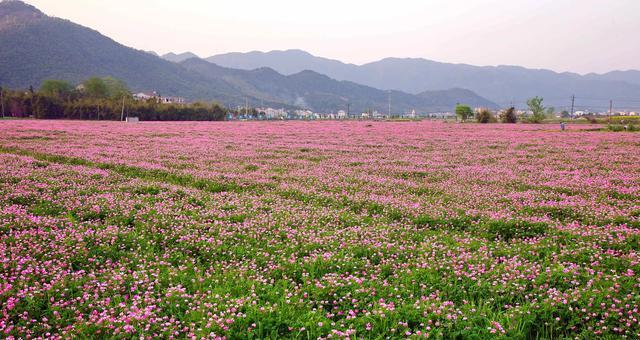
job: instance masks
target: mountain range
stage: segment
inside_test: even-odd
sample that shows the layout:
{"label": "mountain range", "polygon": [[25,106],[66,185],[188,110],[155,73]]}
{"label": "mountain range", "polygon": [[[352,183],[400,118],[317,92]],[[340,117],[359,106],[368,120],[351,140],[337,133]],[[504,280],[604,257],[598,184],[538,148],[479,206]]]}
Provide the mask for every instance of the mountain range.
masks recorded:
{"label": "mountain range", "polygon": [[539,96],[545,98],[545,103],[559,107],[569,107],[572,96],[576,96],[577,107],[608,108],[609,100],[613,100],[619,108],[640,106],[640,71],[616,71],[604,74],[595,74],[581,75],[573,73],[559,73],[548,70],[527,68],[515,66],[479,66],[445,63],[416,58],[388,58],[378,61],[361,65],[350,64],[335,60],[315,56],[300,50],[281,51],[237,53],[231,53],[216,55],[205,59],[221,66],[242,69],[254,69],[260,67],[269,67],[283,74],[291,74],[306,70],[313,70],[338,80],[346,80],[386,90],[392,89],[416,94],[428,90],[434,90],[446,88],[466,88],[503,106],[511,105],[524,106],[528,98]]}
{"label": "mountain range", "polygon": [[190,52],[186,52],[178,54],[174,53],[169,53],[162,55],[162,58],[169,61],[177,63],[179,63],[192,58],[200,58],[195,54]]}
{"label": "mountain range", "polygon": [[274,107],[303,108],[326,112],[350,108],[355,113],[371,109],[386,112],[391,99],[393,112],[403,112],[415,109],[419,112],[450,111],[458,103],[466,103],[473,106],[496,108],[496,104],[469,91],[460,89],[442,90],[411,94],[400,91],[386,91],[348,81],[339,81],[314,71],[305,70],[292,74],[283,75],[270,68],[243,70],[219,66],[199,58],[192,53],[163,55],[166,60],[149,51],[140,51],[125,46],[93,30],[63,19],[49,17],[34,7],[17,0],[4,0],[0,5],[0,85],[12,88],[38,87],[45,79],[62,79],[77,83],[94,76],[110,76],[123,80],[135,91],[156,91],[163,95],[182,96],[190,100],[218,101],[230,107],[244,105],[247,100],[253,107],[262,104]]}
{"label": "mountain range", "polygon": [[615,109],[637,109],[640,105],[640,71],[615,71],[604,74],[557,73],[549,70],[531,69],[515,66],[479,66],[446,63],[414,58],[389,58],[362,65],[357,65],[315,56],[302,50],[295,50],[222,54],[203,59],[190,52],[165,54],[161,57],[153,51],[140,51],[120,44],[92,29],[61,19],[47,16],[34,7],[16,0],[4,0],[0,7],[0,85],[15,88],[37,87],[45,79],[63,79],[76,83],[93,76],[110,76],[124,80],[134,91],[156,91],[165,95],[183,96],[189,100],[218,101],[230,107],[242,105],[248,100],[253,107],[262,104],[274,107],[298,107],[321,111],[334,111],[349,107],[355,112],[371,109],[386,112],[390,99],[393,112],[405,112],[414,109],[420,112],[450,111],[459,102],[473,106],[494,108],[508,106],[525,107],[527,99],[537,95],[545,98],[545,104],[561,109],[568,109],[575,94],[575,109],[589,108],[603,111],[609,108],[609,100],[613,100]]}
{"label": "mountain range", "polygon": [[460,89],[453,89],[438,91],[428,91],[414,95],[398,91],[384,91],[347,81],[337,81],[314,71],[307,70],[286,76],[279,73],[270,68],[265,67],[247,71],[225,68],[198,58],[191,58],[179,64],[191,71],[211,79],[223,79],[253,98],[260,98],[271,102],[282,101],[303,108],[319,108],[323,111],[331,111],[337,108],[345,110],[352,109],[355,113],[372,108],[386,113],[390,100],[395,112],[406,112],[416,108],[424,108],[423,111],[449,111],[461,100],[474,106],[489,107],[497,106],[468,90]]}

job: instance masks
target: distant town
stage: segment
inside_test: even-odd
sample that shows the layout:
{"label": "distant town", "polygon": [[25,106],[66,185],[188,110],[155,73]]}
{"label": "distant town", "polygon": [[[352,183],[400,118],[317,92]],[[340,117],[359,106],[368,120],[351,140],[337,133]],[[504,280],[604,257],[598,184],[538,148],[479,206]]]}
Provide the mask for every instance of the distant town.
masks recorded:
{"label": "distant town", "polygon": [[[310,110],[288,110],[283,108],[277,109],[268,107],[262,108],[249,108],[239,107],[234,111],[230,111],[227,116],[227,120],[340,120],[353,119],[366,120],[407,119],[437,118],[444,119],[456,117],[456,113],[452,111],[436,112],[430,112],[426,113],[413,110],[411,112],[397,113],[386,113],[373,110],[373,111],[357,113],[349,113],[344,110],[339,110],[335,112],[314,112]],[[586,110],[584,111],[576,111],[572,114],[568,113],[563,114],[562,112],[556,114],[556,118],[577,118],[591,116],[640,116],[640,113],[633,111],[620,111],[611,113],[607,112],[594,112]],[[533,113],[527,110],[516,110],[516,114],[521,117],[525,117]],[[478,112],[484,108],[474,108],[474,112]],[[499,110],[494,113],[499,114]]]}
{"label": "distant town", "polygon": [[[413,110],[409,112],[395,113],[390,110],[386,112],[371,110],[364,112],[349,112],[345,110],[337,110],[333,112],[316,112],[306,109],[294,109],[263,107],[253,107],[247,106],[239,106],[229,110],[225,120],[355,120],[417,119],[430,118],[441,119],[454,118],[457,114],[453,111],[431,112],[420,112]],[[555,118],[576,118],[592,116],[640,116],[640,112],[627,110],[621,111],[603,111],[577,110],[572,113],[568,111],[555,112]],[[163,96],[155,91],[141,92],[133,94],[134,101],[155,101],[161,104],[171,104],[186,105],[190,103],[183,97],[175,96]],[[515,110],[516,115],[520,117],[527,117],[533,113],[529,110]],[[475,107],[472,112],[477,113],[487,108]],[[494,115],[498,117],[502,110],[497,110]]]}

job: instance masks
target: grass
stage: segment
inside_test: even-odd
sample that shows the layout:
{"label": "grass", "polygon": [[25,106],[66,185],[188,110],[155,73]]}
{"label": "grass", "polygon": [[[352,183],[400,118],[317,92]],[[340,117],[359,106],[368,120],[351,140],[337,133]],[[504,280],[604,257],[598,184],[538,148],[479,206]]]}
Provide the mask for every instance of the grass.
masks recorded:
{"label": "grass", "polygon": [[189,187],[213,193],[228,192],[226,191],[240,192],[244,190],[255,190],[255,187],[245,188],[240,185],[227,180],[223,182],[214,181],[209,179],[203,179],[195,178],[189,175],[180,174],[158,169],[148,169],[120,164],[105,163],[95,162],[81,158],[58,155],[54,155],[32,151],[14,148],[9,148],[0,146],[0,152],[32,157],[37,160],[46,162],[69,165],[76,165],[95,168],[112,171],[126,177],[144,179],[142,180],[156,181],[171,184]]}

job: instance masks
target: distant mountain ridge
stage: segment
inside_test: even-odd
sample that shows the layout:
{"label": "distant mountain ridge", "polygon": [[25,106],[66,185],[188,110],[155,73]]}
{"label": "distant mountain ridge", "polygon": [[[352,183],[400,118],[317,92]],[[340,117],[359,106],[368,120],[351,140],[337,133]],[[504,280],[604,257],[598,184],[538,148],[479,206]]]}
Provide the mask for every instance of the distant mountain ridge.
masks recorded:
{"label": "distant mountain ridge", "polygon": [[596,74],[592,73],[585,76],[597,79],[604,79],[614,81],[621,81],[629,83],[634,84],[640,85],[640,70],[629,70],[625,71],[613,71],[603,74]]}
{"label": "distant mountain ridge", "polygon": [[[350,82],[335,80],[316,72],[304,71],[286,76],[271,69],[263,68],[251,71],[234,69],[218,66],[195,57],[189,53],[169,55],[180,62],[170,62],[148,52],[136,50],[120,44],[96,31],[65,20],[46,16],[34,7],[18,1],[0,2],[0,75],[0,85],[12,88],[38,87],[45,79],[62,79],[77,83],[92,76],[110,76],[123,80],[135,91],[155,90],[162,95],[182,96],[190,100],[218,101],[230,107],[244,105],[247,99],[252,106],[263,105],[288,108],[301,107],[323,112],[345,109],[350,105],[353,112],[370,109],[384,112],[388,110],[388,92]],[[497,108],[496,104],[469,91],[444,90],[423,95],[416,95],[395,91],[391,91],[392,109],[395,114],[414,109],[420,112],[451,111],[457,102],[463,102],[475,106]]]}
{"label": "distant mountain ridge", "polygon": [[222,66],[243,69],[253,69],[259,67],[270,67],[286,75],[306,70],[313,70],[338,80],[346,80],[382,89],[393,89],[417,94],[424,91],[448,88],[466,88],[503,106],[514,104],[524,106],[526,99],[536,96],[543,96],[547,104],[563,107],[570,105],[572,96],[576,95],[579,100],[577,105],[597,107],[608,104],[609,99],[618,99],[618,105],[627,106],[640,98],[640,71],[616,71],[601,75],[591,74],[585,76],[573,73],[559,73],[548,70],[527,68],[515,66],[478,66],[444,63],[418,58],[389,58],[362,65],[347,64],[339,61],[315,56],[300,50],[219,54],[205,59]]}
{"label": "distant mountain ridge", "polygon": [[[244,53],[228,53],[210,57],[204,59],[210,62],[226,67],[241,69],[254,69],[262,67],[269,67],[285,75],[288,75],[307,70],[311,70],[333,77],[329,74],[335,74],[348,73],[350,70],[359,67],[356,65],[343,63],[339,61],[315,56],[303,50],[291,49],[293,50],[264,52],[255,51]],[[338,79],[341,80],[350,80],[348,79]]]}
{"label": "distant mountain ridge", "polygon": [[179,63],[186,60],[193,58],[198,58],[200,57],[195,54],[190,52],[186,52],[178,54],[173,53],[169,53],[162,55],[162,59],[176,63]]}
{"label": "distant mountain ridge", "polygon": [[314,109],[327,112],[341,109],[346,111],[350,107],[355,114],[369,109],[387,113],[389,100],[391,100],[393,113],[404,113],[414,109],[420,112],[449,111],[460,101],[476,107],[497,108],[496,104],[489,101],[468,90],[456,89],[428,92],[417,95],[408,94],[400,91],[385,91],[347,81],[337,81],[319,73],[309,70],[286,76],[279,73],[270,68],[259,68],[251,71],[228,69],[198,58],[192,58],[181,63],[186,69],[212,79],[233,79],[229,83],[237,90],[256,98],[272,101],[280,100],[295,106]]}

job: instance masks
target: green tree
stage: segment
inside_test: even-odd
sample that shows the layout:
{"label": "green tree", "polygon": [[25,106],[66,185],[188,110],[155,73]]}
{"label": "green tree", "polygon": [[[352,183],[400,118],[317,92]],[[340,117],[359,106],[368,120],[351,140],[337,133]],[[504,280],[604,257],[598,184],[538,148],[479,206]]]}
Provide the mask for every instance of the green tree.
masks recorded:
{"label": "green tree", "polygon": [[131,93],[127,85],[124,81],[110,77],[106,77],[102,79],[105,84],[107,88],[108,97],[114,99],[120,99],[124,97],[130,97]]}
{"label": "green tree", "polygon": [[511,107],[504,111],[500,114],[500,121],[503,123],[517,123],[518,118],[515,112],[515,107]]}
{"label": "green tree", "polygon": [[472,108],[467,105],[460,105],[460,104],[456,106],[455,111],[456,114],[463,122],[473,115]]}
{"label": "green tree", "polygon": [[540,123],[548,116],[552,115],[555,109],[551,108],[546,108],[543,104],[543,98],[536,96],[536,97],[529,99],[527,102],[529,109],[532,113],[532,116],[528,120],[533,123]]}
{"label": "green tree", "polygon": [[65,81],[59,80],[45,80],[42,84],[39,92],[43,95],[51,97],[64,98],[68,97],[73,90],[73,86],[69,83]]}
{"label": "green tree", "polygon": [[103,99],[109,97],[109,88],[103,79],[95,77],[83,81],[84,90],[88,97],[97,98]]}

